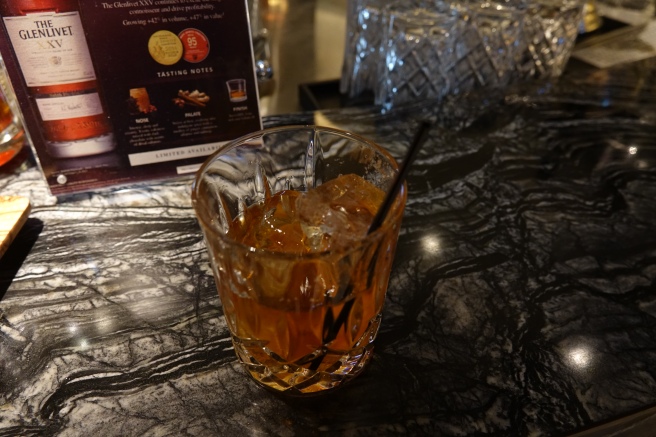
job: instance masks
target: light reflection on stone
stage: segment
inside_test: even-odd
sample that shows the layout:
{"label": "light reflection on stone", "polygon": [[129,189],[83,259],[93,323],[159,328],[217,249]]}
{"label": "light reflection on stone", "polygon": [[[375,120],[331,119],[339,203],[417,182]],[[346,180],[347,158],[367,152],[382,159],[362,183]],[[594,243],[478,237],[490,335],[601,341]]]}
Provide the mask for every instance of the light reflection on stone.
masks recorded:
{"label": "light reflection on stone", "polygon": [[434,235],[426,235],[422,240],[422,245],[425,252],[432,255],[439,253],[440,249],[440,240]]}
{"label": "light reflection on stone", "polygon": [[590,349],[583,347],[577,347],[568,351],[568,357],[570,365],[578,370],[584,370],[588,368],[592,365],[593,357]]}

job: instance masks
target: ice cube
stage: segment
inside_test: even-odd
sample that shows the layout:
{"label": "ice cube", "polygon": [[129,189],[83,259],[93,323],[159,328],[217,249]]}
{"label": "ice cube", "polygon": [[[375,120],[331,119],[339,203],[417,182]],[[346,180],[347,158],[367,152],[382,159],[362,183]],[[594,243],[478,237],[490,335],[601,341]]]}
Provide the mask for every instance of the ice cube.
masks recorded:
{"label": "ice cube", "polygon": [[359,176],[350,174],[340,176],[306,192],[287,190],[266,198],[263,203],[253,205],[245,209],[242,215],[234,222],[229,234],[233,238],[252,247],[281,252],[296,253],[318,252],[345,246],[363,237],[366,233],[384,197],[383,192]]}
{"label": "ice cube", "polygon": [[324,247],[327,240],[330,247],[343,246],[361,238],[365,235],[384,197],[384,193],[361,177],[353,174],[348,174],[329,181],[306,193],[297,199],[298,214],[305,225],[304,230],[308,227],[320,227],[323,236],[319,239],[315,234],[312,241],[320,241]]}

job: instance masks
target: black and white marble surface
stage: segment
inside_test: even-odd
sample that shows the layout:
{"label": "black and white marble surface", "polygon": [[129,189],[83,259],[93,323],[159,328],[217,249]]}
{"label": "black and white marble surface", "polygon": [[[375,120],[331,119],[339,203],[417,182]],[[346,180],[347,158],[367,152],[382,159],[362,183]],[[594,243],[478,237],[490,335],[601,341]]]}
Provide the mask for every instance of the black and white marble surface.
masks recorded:
{"label": "black and white marble surface", "polygon": [[29,222],[0,264],[0,436],[172,436],[445,435],[559,436],[585,430],[656,405],[656,79],[654,61],[612,71],[583,72],[564,77],[560,84],[514,92],[504,98],[492,93],[470,99],[459,98],[442,106],[423,104],[386,113],[366,108],[307,113],[266,119],[266,125],[313,123],[340,127],[374,139],[401,158],[420,120],[430,116],[439,120],[409,177],[409,198],[375,355],[367,371],[348,386],[329,395],[298,401],[272,394],[253,383],[236,361],[200,232],[190,204],[190,179],[186,179],[58,199],[50,196],[35,167],[0,178],[0,193],[29,196],[34,207]]}

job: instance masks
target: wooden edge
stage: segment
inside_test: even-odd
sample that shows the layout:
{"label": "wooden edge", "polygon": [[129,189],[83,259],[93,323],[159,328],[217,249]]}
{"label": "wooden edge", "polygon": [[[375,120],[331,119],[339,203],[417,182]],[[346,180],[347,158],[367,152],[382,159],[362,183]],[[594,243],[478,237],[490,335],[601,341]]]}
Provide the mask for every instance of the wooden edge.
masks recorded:
{"label": "wooden edge", "polygon": [[0,258],[3,256],[26,221],[31,211],[31,206],[28,198],[17,196],[0,196]]}

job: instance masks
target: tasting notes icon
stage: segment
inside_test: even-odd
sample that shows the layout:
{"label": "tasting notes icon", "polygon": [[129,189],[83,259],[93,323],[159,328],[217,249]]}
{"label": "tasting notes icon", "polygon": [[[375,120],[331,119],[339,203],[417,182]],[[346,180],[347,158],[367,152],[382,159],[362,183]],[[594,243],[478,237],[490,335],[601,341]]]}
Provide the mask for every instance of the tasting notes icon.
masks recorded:
{"label": "tasting notes icon", "polygon": [[231,102],[242,102],[247,100],[246,83],[246,79],[233,79],[227,81],[226,84],[228,89],[229,97]]}

